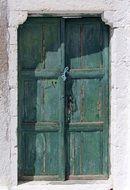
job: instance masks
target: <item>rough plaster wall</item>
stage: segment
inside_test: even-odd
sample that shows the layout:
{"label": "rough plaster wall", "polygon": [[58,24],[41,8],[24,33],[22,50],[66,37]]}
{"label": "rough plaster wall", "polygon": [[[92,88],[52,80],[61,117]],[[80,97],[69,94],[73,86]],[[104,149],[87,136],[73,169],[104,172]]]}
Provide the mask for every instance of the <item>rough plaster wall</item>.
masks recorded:
{"label": "rough plaster wall", "polygon": [[33,0],[28,1],[26,0],[21,1],[19,0],[9,0],[9,6],[11,10],[32,10],[30,11],[35,10],[33,11],[40,10],[58,10],[62,11],[63,10],[89,10],[91,11],[96,9],[98,10],[109,9],[109,10],[113,8],[113,1],[111,0],[92,0],[94,1],[88,0],[87,1],[85,0],[66,0],[67,1],[61,0],[37,0],[39,1]]}
{"label": "rough plaster wall", "polygon": [[[9,125],[11,130],[11,145],[8,144],[9,140],[8,119],[8,86],[6,80],[7,74],[7,57],[4,58],[4,62],[0,60],[0,65],[4,64],[1,71],[3,78],[0,83],[0,91],[2,88],[2,101],[0,98],[0,106],[2,111],[0,115],[0,119],[2,124],[0,130],[1,135],[0,138],[0,145],[4,159],[0,158],[0,182],[3,183],[5,179],[1,176],[7,176],[10,165],[8,161],[9,157],[9,147],[11,150],[11,176],[12,184],[16,184],[17,178],[17,142],[16,138],[17,122],[17,52],[17,29],[18,25],[26,20],[27,13],[34,12],[73,12],[96,13],[100,13],[104,12],[102,19],[111,26],[112,30],[111,29],[110,54],[111,71],[110,75],[111,79],[111,88],[110,86],[111,95],[110,99],[111,105],[110,128],[110,132],[111,136],[110,140],[111,170],[111,177],[114,190],[129,190],[130,188],[130,125],[130,0],[65,0],[27,0],[8,0],[9,38],[9,72],[10,94],[10,99],[11,103],[10,110],[11,121]],[[99,185],[90,187],[84,186],[85,190],[101,189]],[[0,7],[1,9],[1,4],[5,6],[7,5],[1,0]],[[6,46],[2,45],[3,51],[6,51]],[[102,189],[107,190],[107,186],[104,185]],[[43,189],[49,189],[45,185]],[[75,186],[71,188],[75,190]],[[2,81],[5,81],[4,85]],[[61,189],[65,189],[62,186]],[[78,188],[82,190],[82,187]],[[6,182],[7,184],[8,177]]]}
{"label": "rough plaster wall", "polygon": [[8,94],[9,96],[8,87],[8,72],[7,53],[7,23],[6,14],[7,4],[5,0],[0,0],[0,184],[7,184],[8,182],[9,176],[10,158],[10,147],[9,128],[9,110]]}

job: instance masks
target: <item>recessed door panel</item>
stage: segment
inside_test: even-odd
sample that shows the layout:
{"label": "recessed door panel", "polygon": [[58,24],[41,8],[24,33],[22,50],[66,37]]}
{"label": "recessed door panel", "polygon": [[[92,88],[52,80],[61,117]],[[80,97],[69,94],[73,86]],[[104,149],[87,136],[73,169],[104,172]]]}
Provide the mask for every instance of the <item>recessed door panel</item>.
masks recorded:
{"label": "recessed door panel", "polygon": [[103,37],[102,39],[103,34],[102,23],[98,22],[94,22],[83,20],[81,21],[80,19],[76,20],[72,19],[66,23],[66,44],[67,42],[66,51],[66,62],[69,66],[70,64],[71,69],[85,69],[102,68],[103,66],[102,54],[103,46]]}
{"label": "recessed door panel", "polygon": [[[58,154],[59,156],[58,147],[58,133],[56,132],[50,132],[52,133],[46,132],[38,132],[40,133],[30,131],[30,133],[26,132],[24,135],[24,139],[23,146],[25,153],[26,153],[24,159],[24,166],[23,175],[32,176],[39,175],[37,176],[46,175],[57,175],[58,171]],[[53,146],[55,143],[55,148],[53,148]]]}
{"label": "recessed door panel", "polygon": [[88,131],[90,132],[81,131],[77,131],[79,132],[70,132],[69,142],[70,144],[69,154],[70,170],[70,176],[79,175],[97,175],[102,172],[102,132],[98,131],[92,131],[94,132]]}
{"label": "recessed door panel", "polygon": [[70,97],[70,106],[69,104],[71,110],[67,110],[71,112],[70,117],[70,122],[86,122],[97,121],[101,121],[102,115],[102,103],[103,99],[102,90],[102,80],[98,79],[68,79],[70,80],[66,81],[66,95],[68,100]]}

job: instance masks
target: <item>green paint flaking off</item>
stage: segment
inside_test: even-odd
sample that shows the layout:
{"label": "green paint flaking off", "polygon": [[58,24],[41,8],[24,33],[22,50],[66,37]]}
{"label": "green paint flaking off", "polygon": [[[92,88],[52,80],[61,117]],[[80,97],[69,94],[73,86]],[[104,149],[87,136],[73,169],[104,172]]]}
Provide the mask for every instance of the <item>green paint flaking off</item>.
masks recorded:
{"label": "green paint flaking off", "polygon": [[[80,179],[85,176],[104,175],[108,174],[108,140],[109,134],[108,123],[109,103],[108,99],[109,95],[108,86],[109,86],[108,79],[108,27],[103,24],[99,18],[66,19],[58,18],[28,18],[26,22],[18,28],[18,71],[19,69],[18,77],[19,81],[18,86],[18,97],[19,117],[18,121],[19,125],[18,131],[19,139],[19,176],[58,176],[61,181],[69,178],[69,176],[80,176]],[[61,78],[64,68],[68,66],[70,70],[65,81]]]}

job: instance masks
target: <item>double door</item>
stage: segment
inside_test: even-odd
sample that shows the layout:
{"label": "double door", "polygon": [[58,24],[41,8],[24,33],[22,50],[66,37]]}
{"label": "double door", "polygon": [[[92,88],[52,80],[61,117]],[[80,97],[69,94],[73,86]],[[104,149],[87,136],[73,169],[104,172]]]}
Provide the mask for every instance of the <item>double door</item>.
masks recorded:
{"label": "double door", "polygon": [[44,18],[29,18],[24,24],[19,27],[18,34],[18,81],[18,108],[19,112],[18,123],[19,159],[19,177],[26,179],[60,180],[71,179],[102,179],[107,177],[108,173],[108,109],[109,107],[108,98],[108,27],[98,18],[57,18]]}

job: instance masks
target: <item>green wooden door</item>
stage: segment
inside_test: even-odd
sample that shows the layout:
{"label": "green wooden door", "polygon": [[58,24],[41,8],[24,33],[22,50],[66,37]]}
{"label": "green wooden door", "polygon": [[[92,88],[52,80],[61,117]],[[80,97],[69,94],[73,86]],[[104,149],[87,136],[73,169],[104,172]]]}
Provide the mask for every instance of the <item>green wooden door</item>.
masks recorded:
{"label": "green wooden door", "polygon": [[[29,18],[26,23],[20,26],[18,32],[18,51],[19,71],[18,76],[19,82],[18,86],[19,102],[18,101],[19,119],[18,135],[19,143],[19,176],[23,178],[32,179],[62,180],[67,179],[92,179],[96,177],[98,179],[108,176],[108,27],[103,24],[99,18],[67,19],[60,18]],[[65,66],[69,68],[64,77],[62,77]]]}
{"label": "green wooden door", "polygon": [[66,86],[65,90],[66,96],[66,107],[68,107],[66,112],[67,128],[66,138],[67,140],[68,155],[67,164],[69,168],[67,170],[69,178],[73,179],[75,177],[84,179],[85,177],[90,178],[95,177],[99,178],[103,175],[107,175],[108,157],[108,147],[107,143],[108,139],[108,30],[106,26],[101,22],[95,19],[69,19],[66,23],[66,64],[70,69],[68,80],[66,82]]}

